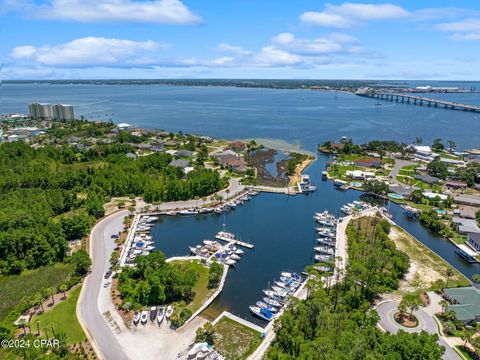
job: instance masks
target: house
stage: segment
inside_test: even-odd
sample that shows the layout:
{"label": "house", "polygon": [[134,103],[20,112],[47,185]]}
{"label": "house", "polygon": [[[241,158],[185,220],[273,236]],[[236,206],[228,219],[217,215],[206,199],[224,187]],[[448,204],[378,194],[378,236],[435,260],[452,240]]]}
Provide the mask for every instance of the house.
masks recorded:
{"label": "house", "polygon": [[453,223],[456,224],[458,232],[461,234],[480,233],[480,229],[477,224],[475,220],[471,219],[466,219],[457,217],[453,217],[452,220]]}
{"label": "house", "polygon": [[166,151],[164,150],[166,149],[161,146],[157,145],[153,145],[151,148],[151,151],[156,152],[161,152]]}
{"label": "house", "polygon": [[429,192],[423,192],[422,195],[427,198],[433,200],[434,200],[437,198],[438,198],[442,201],[444,201],[448,199],[448,195],[441,194],[437,193]]}
{"label": "house", "polygon": [[132,128],[134,128],[132,127],[134,126],[127,123],[121,123],[117,125],[117,128],[120,130],[128,130]]}
{"label": "house", "polygon": [[422,146],[412,145],[409,147],[415,151],[415,156],[417,159],[429,162],[433,160],[440,155],[434,154],[429,146]]}
{"label": "house", "polygon": [[480,198],[479,196],[469,195],[458,195],[457,197],[456,195],[453,199],[454,202],[459,204],[477,207],[480,207]]}
{"label": "house", "polygon": [[234,141],[230,144],[230,148],[234,150],[235,151],[241,151],[245,150],[246,144],[244,142],[240,141]]}
{"label": "house", "polygon": [[441,180],[438,178],[437,177],[426,174],[421,174],[413,176],[415,179],[421,181],[430,185],[436,184],[440,182]]}
{"label": "house", "polygon": [[463,189],[467,188],[467,184],[465,182],[449,180],[445,182],[445,186],[446,188],[455,189]]}
{"label": "house", "polygon": [[383,166],[383,161],[377,158],[367,157],[369,158],[360,158],[353,161],[353,162],[355,166],[373,168],[379,168]]}
{"label": "house", "polygon": [[164,146],[171,147],[175,147],[179,145],[179,142],[175,140],[171,139],[164,141],[163,144]]}
{"label": "house", "polygon": [[137,155],[133,153],[128,153],[127,152],[126,157],[133,159],[136,159],[137,157]]}
{"label": "house", "polygon": [[467,243],[473,248],[477,251],[480,251],[480,233],[469,233],[467,236]]}
{"label": "house", "polygon": [[228,149],[218,153],[214,154],[214,158],[215,157],[219,159],[223,157],[230,157],[232,156],[237,157],[239,156],[235,151]]}
{"label": "house", "polygon": [[190,167],[190,163],[188,160],[182,159],[175,159],[177,160],[173,160],[168,164],[171,166],[175,167],[179,167],[185,169],[189,167]]}
{"label": "house", "polygon": [[231,157],[223,157],[219,159],[219,165],[224,168],[240,173],[245,173],[248,167],[246,162],[242,158],[234,156],[229,156]]}
{"label": "house", "polygon": [[181,149],[176,152],[176,154],[177,156],[182,157],[189,157],[193,156],[193,152],[189,150],[183,149]]}
{"label": "house", "polygon": [[345,145],[344,143],[332,143],[331,146],[332,151],[336,152],[343,149]]}
{"label": "house", "polygon": [[352,179],[357,180],[361,180],[375,177],[375,173],[373,172],[366,172],[358,170],[353,170],[355,171],[346,171],[346,176],[351,178]]}
{"label": "house", "polygon": [[450,288],[444,289],[443,295],[450,304],[447,310],[452,310],[455,314],[458,320],[459,320],[466,324],[479,321],[480,319],[480,290],[471,286],[469,287]]}

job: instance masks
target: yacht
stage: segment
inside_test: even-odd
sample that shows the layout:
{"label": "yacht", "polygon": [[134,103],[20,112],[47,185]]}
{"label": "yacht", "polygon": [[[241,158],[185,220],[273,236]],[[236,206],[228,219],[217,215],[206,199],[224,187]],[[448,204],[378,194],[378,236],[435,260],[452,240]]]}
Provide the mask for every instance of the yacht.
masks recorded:
{"label": "yacht", "polygon": [[326,254],[330,255],[334,255],[335,252],[334,249],[333,249],[329,247],[324,247],[318,246],[313,249],[317,252]]}
{"label": "yacht", "polygon": [[146,311],[142,311],[141,314],[141,322],[144,326],[147,322],[148,318],[148,312]]}
{"label": "yacht", "polygon": [[266,309],[273,313],[279,312],[277,311],[279,310],[275,307],[267,304],[261,301],[257,301],[259,302],[256,302],[256,306],[260,308]]}
{"label": "yacht", "polygon": [[179,214],[184,215],[194,215],[198,213],[198,211],[194,209],[185,209],[187,210],[182,210],[178,212]]}
{"label": "yacht", "polygon": [[318,262],[323,262],[330,261],[333,257],[329,255],[315,255],[315,260]]}
{"label": "yacht", "polygon": [[154,321],[154,320],[156,317],[156,306],[152,306],[150,309],[150,320],[153,321]]}
{"label": "yacht", "polygon": [[268,297],[263,297],[263,302],[267,304],[275,307],[278,308],[282,307],[282,304],[278,301],[274,299],[272,299]]}
{"label": "yacht", "polygon": [[316,190],[316,187],[314,183],[310,180],[310,176],[305,174],[306,175],[301,175],[301,180],[298,184],[298,188],[300,192],[312,192]]}
{"label": "yacht", "polygon": [[273,314],[269,311],[267,309],[263,309],[256,306],[250,306],[249,308],[252,313],[260,318],[265,320],[267,321],[271,321],[273,317]]}

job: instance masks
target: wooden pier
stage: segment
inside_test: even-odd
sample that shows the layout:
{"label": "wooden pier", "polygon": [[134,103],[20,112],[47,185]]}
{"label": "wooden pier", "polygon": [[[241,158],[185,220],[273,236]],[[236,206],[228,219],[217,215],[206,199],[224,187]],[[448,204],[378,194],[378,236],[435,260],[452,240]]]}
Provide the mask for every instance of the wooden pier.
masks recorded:
{"label": "wooden pier", "polygon": [[465,104],[446,100],[436,99],[413,95],[400,93],[382,92],[376,92],[356,92],[355,94],[359,96],[368,97],[372,98],[400,103],[412,104],[413,105],[441,108],[473,112],[480,112],[480,106],[472,105]]}

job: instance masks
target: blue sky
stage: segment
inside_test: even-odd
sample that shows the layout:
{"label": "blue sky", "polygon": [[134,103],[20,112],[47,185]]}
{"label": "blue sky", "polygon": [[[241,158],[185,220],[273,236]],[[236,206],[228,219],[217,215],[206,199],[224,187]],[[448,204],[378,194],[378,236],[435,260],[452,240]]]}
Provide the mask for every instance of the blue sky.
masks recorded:
{"label": "blue sky", "polygon": [[430,0],[380,1],[358,2],[306,0],[110,0],[105,1],[85,0],[0,0],[2,79],[139,78],[307,78],[330,79],[407,79],[480,80],[480,0]]}

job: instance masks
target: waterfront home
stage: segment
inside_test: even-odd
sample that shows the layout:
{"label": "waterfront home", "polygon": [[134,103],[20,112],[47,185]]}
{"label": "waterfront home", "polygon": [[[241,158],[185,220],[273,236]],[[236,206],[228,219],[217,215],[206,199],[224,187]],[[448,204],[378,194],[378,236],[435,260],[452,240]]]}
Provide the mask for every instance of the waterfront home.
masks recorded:
{"label": "waterfront home", "polygon": [[433,200],[437,199],[437,198],[442,201],[444,201],[448,199],[448,195],[441,194],[437,193],[429,192],[423,192],[422,195],[427,198]]}
{"label": "waterfront home", "polygon": [[240,141],[234,141],[230,144],[230,148],[234,150],[235,151],[239,152],[245,150],[246,144],[244,142]]}
{"label": "waterfront home", "polygon": [[444,289],[444,293],[443,295],[450,304],[447,310],[452,310],[455,314],[457,319],[466,324],[480,321],[480,290],[471,286],[470,287],[450,288]]}
{"label": "waterfront home", "polygon": [[228,149],[218,153],[212,155],[218,159],[226,157],[233,157],[231,156],[237,157],[240,155],[235,152],[235,151]]}
{"label": "waterfront home", "polygon": [[473,248],[477,251],[480,251],[480,233],[469,233],[467,236],[467,243]]}
{"label": "waterfront home", "polygon": [[134,128],[132,127],[134,126],[127,123],[121,123],[117,125],[117,128],[120,130],[128,130],[132,128]]}
{"label": "waterfront home", "polygon": [[359,158],[353,161],[353,162],[355,166],[373,168],[381,168],[383,165],[383,161],[377,158],[371,157],[365,157],[363,158]]}
{"label": "waterfront home", "polygon": [[453,223],[456,224],[458,232],[461,234],[463,234],[467,235],[471,233],[480,233],[480,229],[477,224],[475,220],[471,219],[466,219],[457,217],[453,217],[452,220]]}
{"label": "waterfront home", "polygon": [[433,160],[440,155],[434,154],[431,149],[430,146],[423,146],[411,145],[409,148],[413,149],[415,153],[414,156],[419,160],[429,162]]}
{"label": "waterfront home", "polygon": [[346,172],[346,176],[354,180],[362,180],[375,177],[375,173],[373,172],[366,172],[358,170],[349,171],[351,170],[347,171]]}
{"label": "waterfront home", "polygon": [[231,157],[223,157],[219,159],[218,160],[220,166],[239,173],[245,173],[247,169],[247,163],[241,158],[233,156],[229,156]]}

